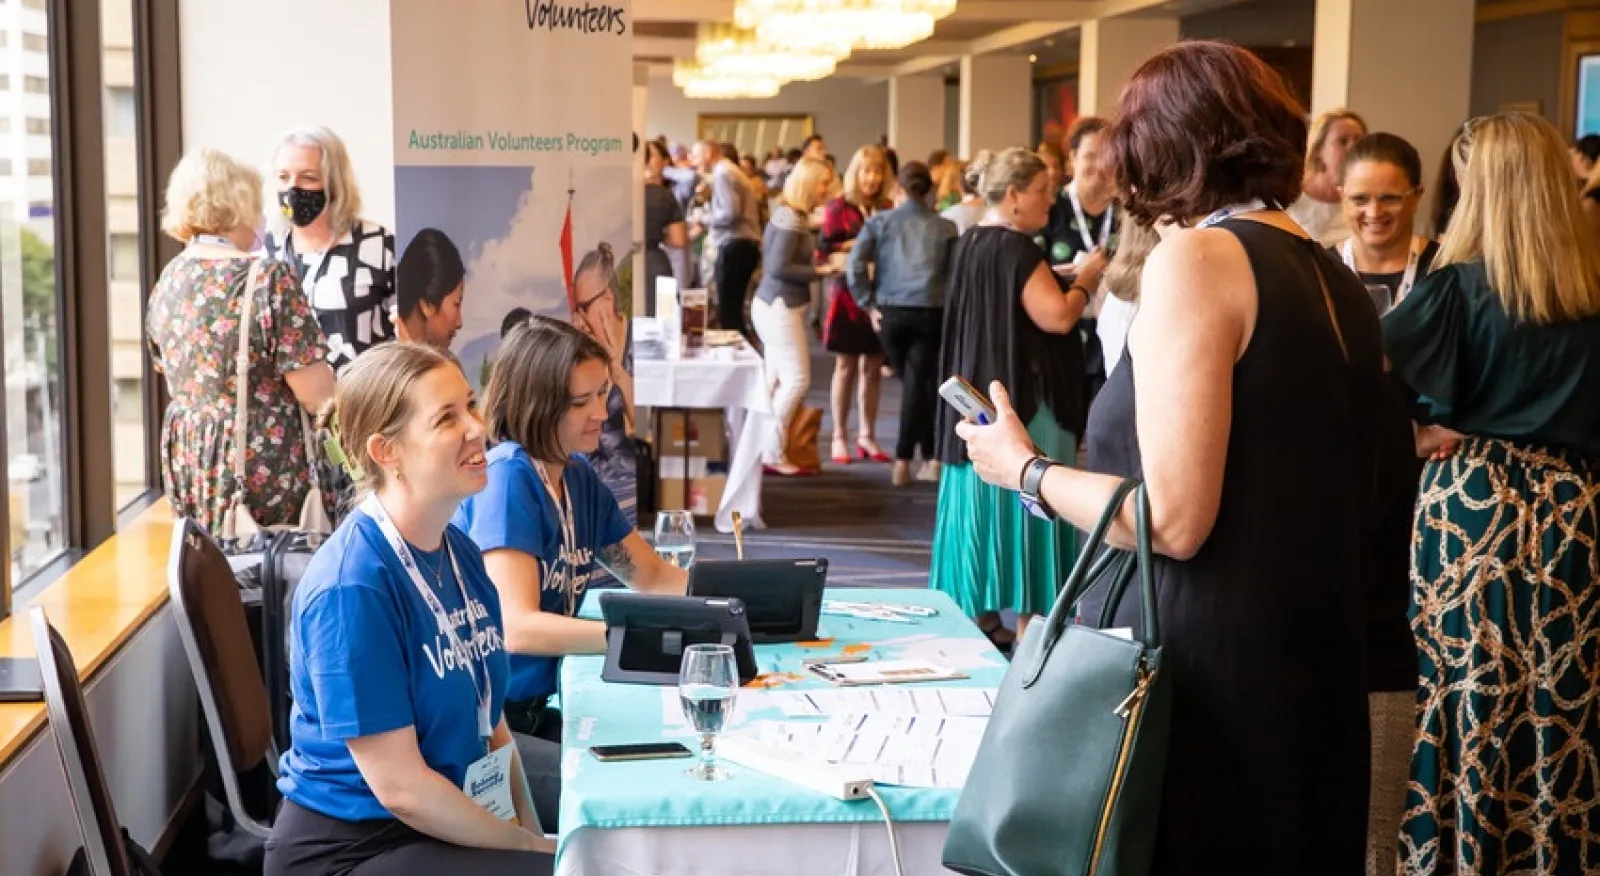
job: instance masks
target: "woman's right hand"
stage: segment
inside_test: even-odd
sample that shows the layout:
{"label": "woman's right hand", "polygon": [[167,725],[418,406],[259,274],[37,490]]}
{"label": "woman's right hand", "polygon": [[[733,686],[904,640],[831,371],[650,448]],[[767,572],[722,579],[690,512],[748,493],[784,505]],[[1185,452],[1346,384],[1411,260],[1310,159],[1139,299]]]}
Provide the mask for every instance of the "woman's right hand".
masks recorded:
{"label": "woman's right hand", "polygon": [[1433,425],[1418,426],[1415,435],[1417,457],[1439,462],[1447,459],[1458,451],[1464,438],[1462,434],[1441,426]]}
{"label": "woman's right hand", "polygon": [[1093,296],[1100,286],[1109,263],[1109,258],[1104,248],[1097,248],[1079,265],[1076,279],[1076,283],[1084,287]]}
{"label": "woman's right hand", "polygon": [[518,850],[550,854],[554,854],[556,850],[556,845],[555,841],[526,829],[521,830],[523,836],[519,837],[523,842]]}

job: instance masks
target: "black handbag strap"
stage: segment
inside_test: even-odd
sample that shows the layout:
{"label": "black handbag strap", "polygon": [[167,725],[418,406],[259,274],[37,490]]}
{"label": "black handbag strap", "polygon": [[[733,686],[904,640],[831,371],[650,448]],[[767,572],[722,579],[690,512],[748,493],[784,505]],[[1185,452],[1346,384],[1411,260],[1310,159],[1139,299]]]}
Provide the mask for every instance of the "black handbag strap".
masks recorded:
{"label": "black handbag strap", "polygon": [[[1074,613],[1076,605],[1089,589],[1120,561],[1122,565],[1116,570],[1108,610],[1112,611],[1135,572],[1140,582],[1143,643],[1150,648],[1159,647],[1160,637],[1154,587],[1153,552],[1149,527],[1149,510],[1146,489],[1142,482],[1129,477],[1118,485],[1085,543],[1072,571],[1045,622],[1045,640],[1036,666],[1032,667],[1024,683],[1025,688],[1035,682]],[[1106,535],[1130,495],[1134,497],[1135,547],[1133,552],[1103,550]]]}

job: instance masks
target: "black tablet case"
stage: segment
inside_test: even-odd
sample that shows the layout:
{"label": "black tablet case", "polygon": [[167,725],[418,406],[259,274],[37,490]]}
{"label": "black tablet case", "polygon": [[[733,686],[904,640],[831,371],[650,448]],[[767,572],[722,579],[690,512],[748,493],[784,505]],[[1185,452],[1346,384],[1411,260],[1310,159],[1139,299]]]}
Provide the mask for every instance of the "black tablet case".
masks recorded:
{"label": "black tablet case", "polygon": [[826,558],[804,559],[698,561],[690,569],[688,591],[691,596],[737,598],[745,604],[747,619],[753,641],[759,643],[810,641],[816,638],[828,567]]}
{"label": "black tablet case", "polygon": [[683,650],[692,644],[728,644],[734,648],[741,684],[754,679],[758,672],[743,603],[737,599],[672,596],[619,591],[601,592],[600,604],[607,627],[607,652],[602,678],[606,682],[678,685]]}

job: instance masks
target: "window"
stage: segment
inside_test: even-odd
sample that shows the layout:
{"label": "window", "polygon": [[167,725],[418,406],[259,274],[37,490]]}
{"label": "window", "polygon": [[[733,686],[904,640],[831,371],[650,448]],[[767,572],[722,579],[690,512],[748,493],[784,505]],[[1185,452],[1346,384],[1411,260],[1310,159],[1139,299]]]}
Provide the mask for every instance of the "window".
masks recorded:
{"label": "window", "polygon": [[41,118],[27,118],[25,123],[27,133],[31,135],[50,135],[51,131],[49,119]]}
{"label": "window", "polygon": [[136,136],[136,106],[133,89],[129,87],[108,87],[106,97],[107,107],[106,136],[131,138]]}
{"label": "window", "polygon": [[0,158],[0,176],[11,176],[13,166],[11,159],[7,158]]}
{"label": "window", "polygon": [[[53,200],[18,200],[17,205],[0,211],[0,253],[17,253],[20,267],[0,275],[0,301],[5,313],[19,316],[3,320],[5,395],[4,451],[7,463],[10,519],[9,540],[11,581],[20,582],[50,563],[67,548],[68,521],[64,410],[68,401],[62,379],[61,299],[56,279],[56,210]],[[37,154],[39,149],[14,136],[0,138],[0,153]],[[37,76],[24,76],[25,92],[49,95],[49,79]],[[51,158],[30,158],[26,166],[30,175],[42,176],[50,174]],[[37,132],[30,118],[27,133],[50,135],[47,119]],[[29,8],[44,8],[43,0],[23,0]]]}
{"label": "window", "polygon": [[9,74],[0,74],[0,91],[9,91],[11,86]]}
{"label": "window", "polygon": [[12,130],[11,120],[10,117],[0,116],[0,135],[9,135]]}
{"label": "window", "polygon": [[4,30],[0,30],[0,48],[6,48],[9,44],[9,32]]}
{"label": "window", "polygon": [[112,232],[110,236],[109,257],[110,278],[114,281],[129,281],[138,282],[140,260],[137,234]]}
{"label": "window", "polygon": [[45,37],[41,34],[29,33],[22,33],[22,45],[25,51],[42,52],[48,52],[48,43]]}
{"label": "window", "polygon": [[108,292],[112,418],[115,448],[112,461],[116,508],[122,509],[151,488],[146,448],[152,431],[146,421],[145,387],[144,299],[147,291],[141,281],[142,254],[139,235],[139,179],[140,147],[137,141],[137,102],[131,70],[110,62],[115,56],[133,56],[133,1],[100,3],[104,77],[105,152],[108,241]]}

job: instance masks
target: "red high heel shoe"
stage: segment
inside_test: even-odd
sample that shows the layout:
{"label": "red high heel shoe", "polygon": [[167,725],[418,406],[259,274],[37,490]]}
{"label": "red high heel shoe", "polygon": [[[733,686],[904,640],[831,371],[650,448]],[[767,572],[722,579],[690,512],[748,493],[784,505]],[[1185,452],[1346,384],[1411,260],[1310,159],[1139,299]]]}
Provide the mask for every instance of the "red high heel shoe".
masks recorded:
{"label": "red high heel shoe", "polygon": [[881,450],[871,451],[863,445],[858,442],[857,449],[861,460],[879,463],[890,463],[894,461],[892,457]]}
{"label": "red high heel shoe", "polygon": [[841,465],[848,465],[853,461],[848,452],[848,446],[844,441],[835,440],[833,444],[833,449],[832,462]]}

